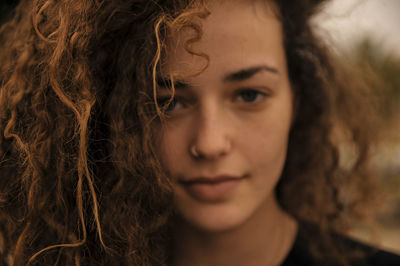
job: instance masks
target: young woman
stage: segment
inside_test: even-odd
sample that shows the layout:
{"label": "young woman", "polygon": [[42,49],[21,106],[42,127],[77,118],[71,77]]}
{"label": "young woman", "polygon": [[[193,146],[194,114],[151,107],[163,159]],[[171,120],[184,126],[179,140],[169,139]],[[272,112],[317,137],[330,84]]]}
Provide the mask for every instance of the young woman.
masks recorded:
{"label": "young woman", "polygon": [[[359,218],[363,208],[373,203],[371,178],[367,165],[372,135],[373,110],[363,97],[367,92],[366,88],[350,81],[312,31],[310,19],[324,1],[269,1],[255,0],[207,1],[121,1],[33,1],[23,0],[17,8],[14,18],[1,27],[0,106],[0,223],[2,264],[7,265],[311,265],[387,265],[400,262],[397,256],[382,251],[372,254],[373,249],[338,234]],[[340,148],[345,139],[354,152],[351,166],[341,164]],[[346,137],[338,141],[337,129]]]}

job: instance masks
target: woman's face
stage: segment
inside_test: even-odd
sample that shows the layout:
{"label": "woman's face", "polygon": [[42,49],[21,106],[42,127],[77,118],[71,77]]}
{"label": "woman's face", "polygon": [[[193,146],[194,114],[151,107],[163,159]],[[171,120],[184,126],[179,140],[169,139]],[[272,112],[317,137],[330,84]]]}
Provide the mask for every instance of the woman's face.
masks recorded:
{"label": "woman's face", "polygon": [[[172,73],[176,76],[175,83],[176,91],[175,100],[167,111],[169,116],[161,130],[160,153],[162,164],[173,182],[174,196],[174,203],[178,213],[183,220],[198,229],[210,232],[219,232],[234,229],[267,208],[274,199],[274,189],[280,177],[286,156],[288,135],[293,115],[293,97],[288,77],[280,23],[270,8],[258,1],[219,1],[208,6],[211,13],[202,23],[203,35],[200,41],[194,43],[192,47],[194,51],[209,55],[209,66],[198,75],[193,75],[205,67],[206,59],[188,53],[183,46],[184,41],[193,36],[189,29],[176,33],[171,41],[164,73]],[[158,95],[162,100],[170,95],[168,88],[161,88]],[[169,80],[167,75],[161,78]]]}

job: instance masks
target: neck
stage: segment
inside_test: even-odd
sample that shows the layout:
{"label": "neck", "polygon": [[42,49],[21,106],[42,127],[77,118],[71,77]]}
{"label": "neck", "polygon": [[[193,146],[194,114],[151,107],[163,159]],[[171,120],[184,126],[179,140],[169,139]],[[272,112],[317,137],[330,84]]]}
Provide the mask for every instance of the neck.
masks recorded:
{"label": "neck", "polygon": [[282,210],[277,203],[273,195],[268,201],[254,213],[251,218],[233,230],[221,232],[212,232],[212,233],[201,231],[193,227],[181,220],[177,221],[174,234],[174,253],[172,265],[176,266],[191,265],[195,266],[206,265],[246,265],[251,266],[280,265],[286,257],[292,246],[297,233],[297,225],[296,221]]}

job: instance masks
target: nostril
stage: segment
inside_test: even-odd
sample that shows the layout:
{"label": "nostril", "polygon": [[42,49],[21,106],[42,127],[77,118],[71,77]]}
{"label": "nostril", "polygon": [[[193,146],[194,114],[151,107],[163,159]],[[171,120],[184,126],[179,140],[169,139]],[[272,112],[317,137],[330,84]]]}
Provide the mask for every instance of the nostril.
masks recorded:
{"label": "nostril", "polygon": [[200,156],[200,154],[195,145],[192,145],[190,149],[190,151],[191,155],[195,157],[195,158],[199,158]]}
{"label": "nostril", "polygon": [[221,138],[217,139],[214,138],[208,141],[205,141],[204,139],[193,144],[189,148],[191,156],[196,159],[213,159],[218,158],[225,155],[229,153],[231,149],[231,145],[228,139],[224,137],[224,138],[219,137]]}
{"label": "nostril", "polygon": [[224,115],[224,113],[216,103],[212,105],[204,106],[196,120],[194,120],[193,129],[194,137],[190,143],[189,150],[192,157],[196,159],[216,159],[229,153],[232,147],[229,120]]}

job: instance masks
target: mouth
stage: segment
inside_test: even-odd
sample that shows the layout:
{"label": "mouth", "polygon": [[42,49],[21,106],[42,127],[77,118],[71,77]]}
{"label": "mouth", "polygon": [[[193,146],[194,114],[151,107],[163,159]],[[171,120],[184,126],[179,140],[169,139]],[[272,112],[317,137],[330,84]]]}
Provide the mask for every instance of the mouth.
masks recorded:
{"label": "mouth", "polygon": [[179,183],[190,196],[199,201],[206,202],[216,202],[225,200],[229,198],[234,192],[246,176],[239,176],[221,175],[218,176],[197,177],[192,179],[186,180],[180,180]]}

